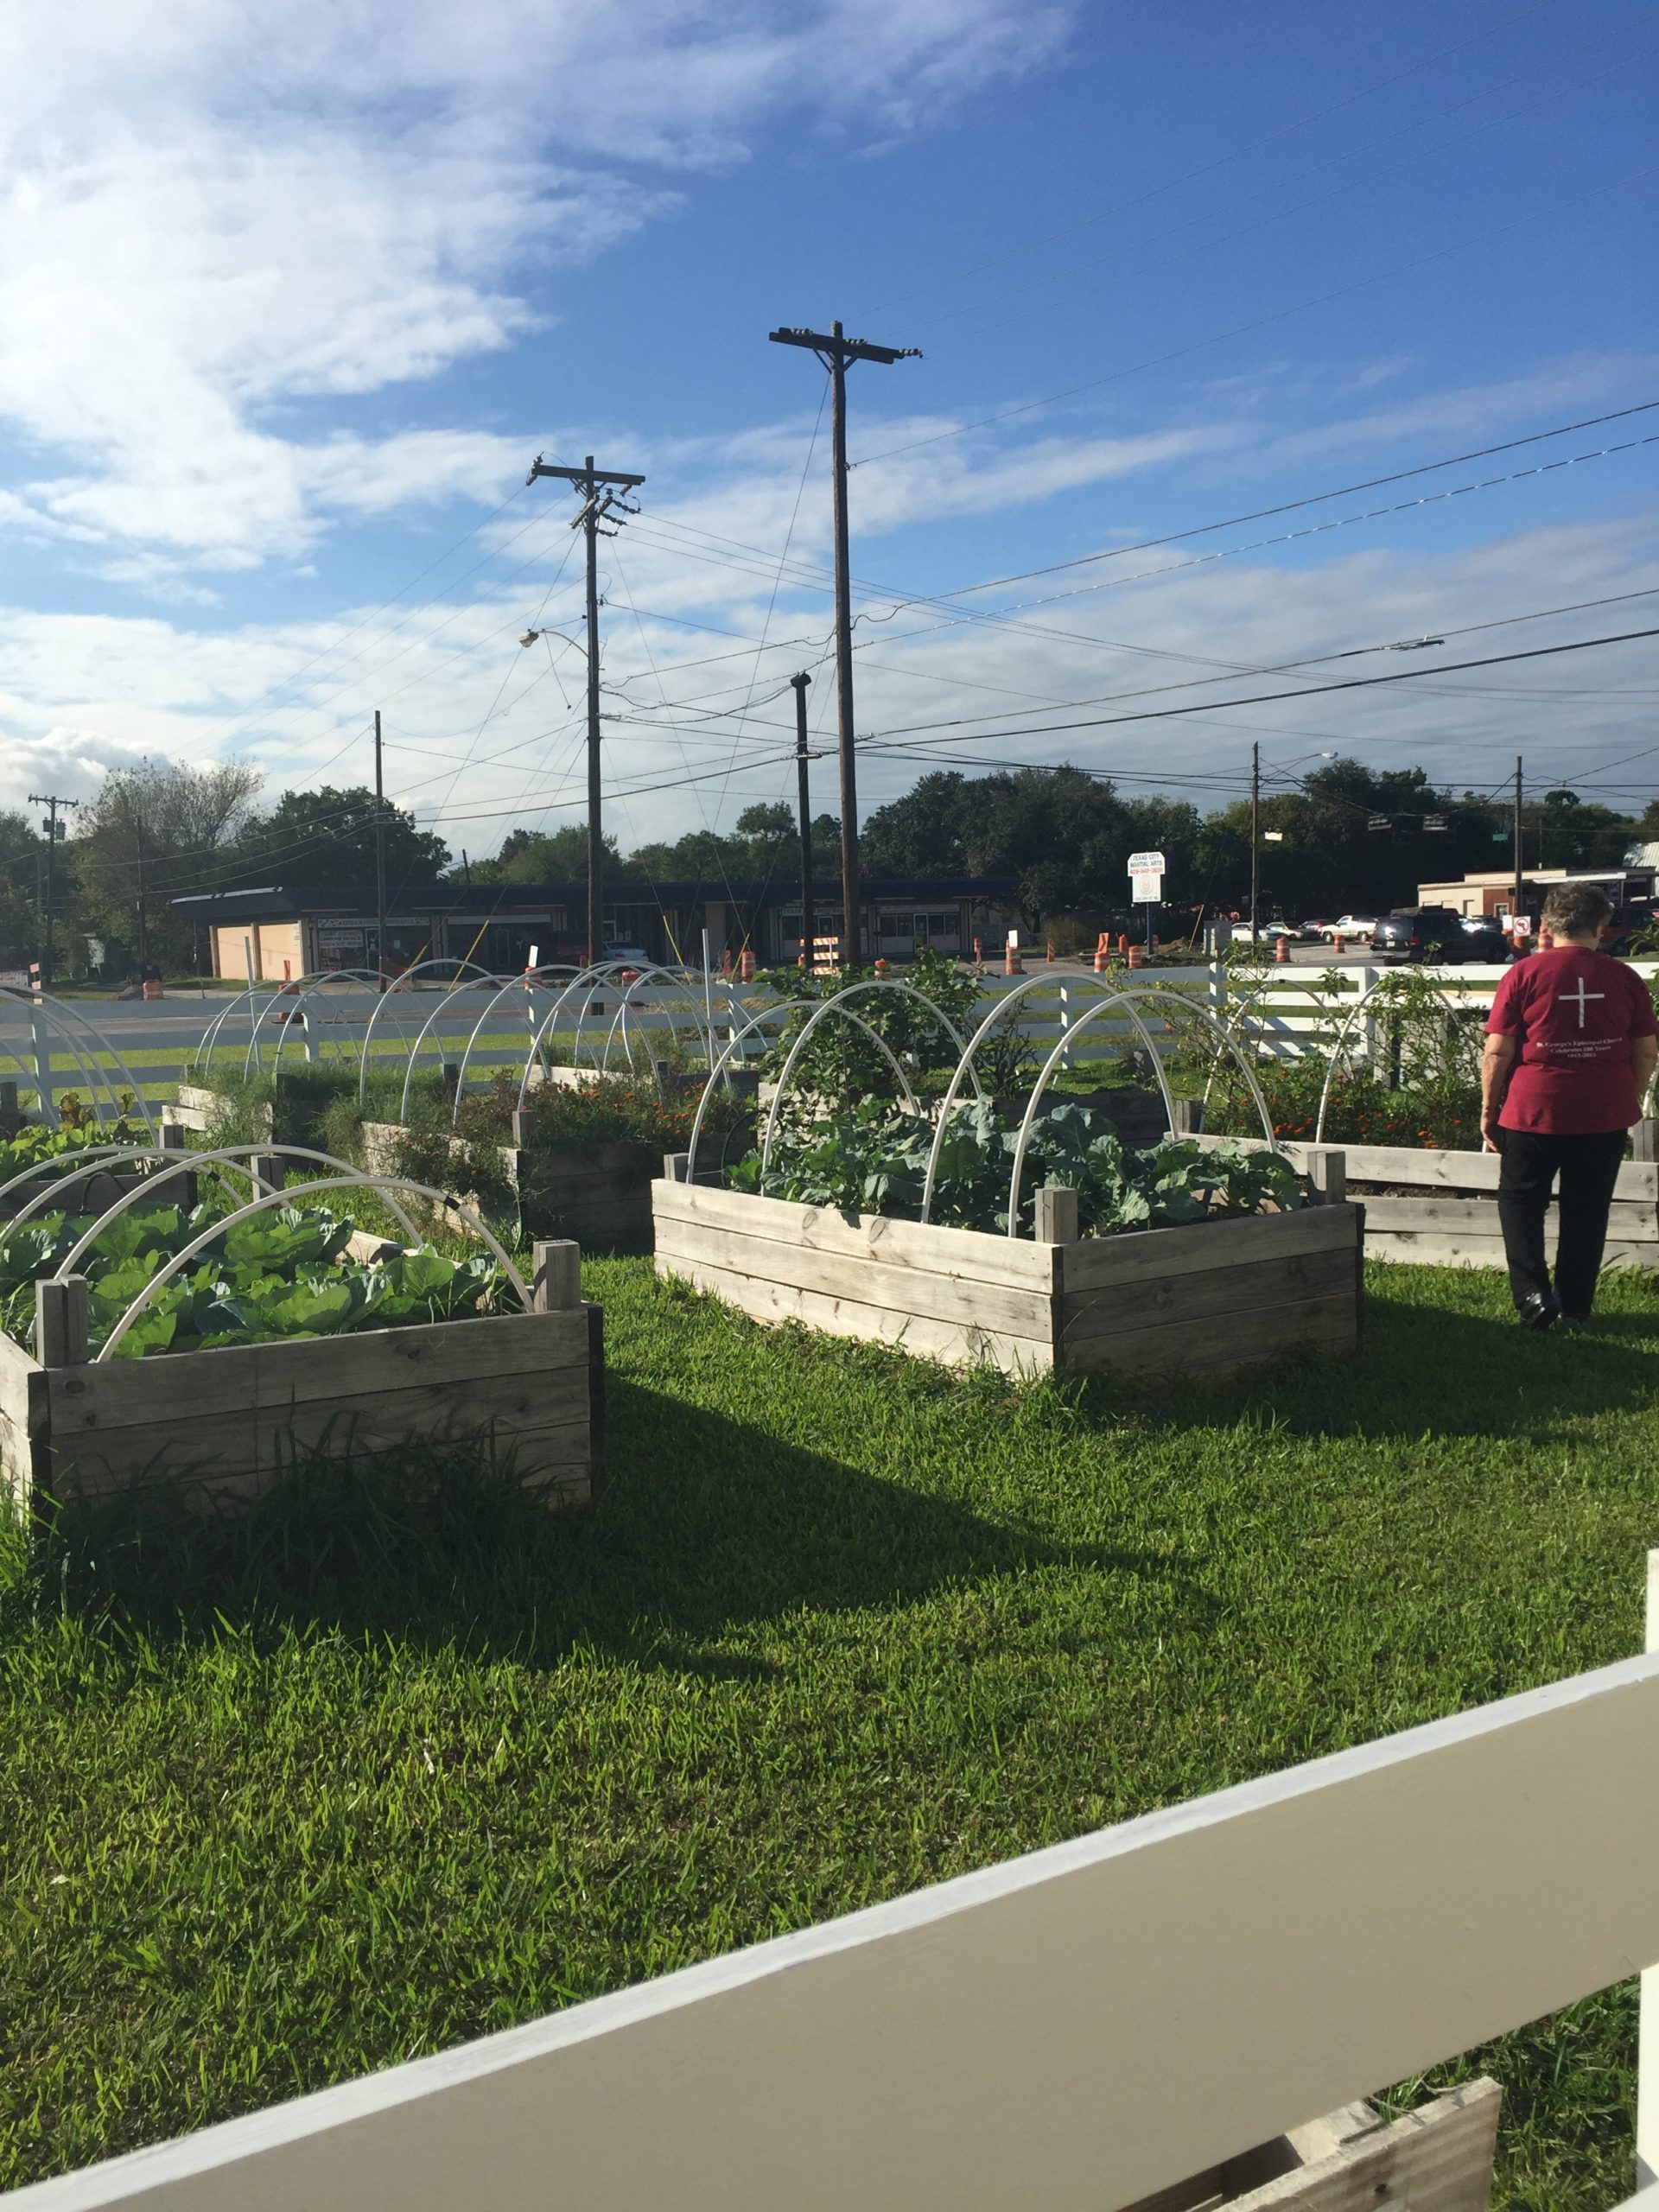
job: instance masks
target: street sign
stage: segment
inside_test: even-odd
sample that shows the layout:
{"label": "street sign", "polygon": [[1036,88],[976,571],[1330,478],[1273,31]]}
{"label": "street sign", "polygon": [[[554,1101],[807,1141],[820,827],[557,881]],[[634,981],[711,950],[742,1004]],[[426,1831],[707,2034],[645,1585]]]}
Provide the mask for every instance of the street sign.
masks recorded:
{"label": "street sign", "polygon": [[1161,871],[1154,869],[1135,871],[1131,877],[1131,903],[1161,903]]}
{"label": "street sign", "polygon": [[[1131,854],[1127,864],[1128,873],[1132,877],[1149,874],[1162,874],[1166,865],[1164,854],[1160,851],[1153,850]],[[1141,894],[1137,892],[1135,895],[1138,899]]]}

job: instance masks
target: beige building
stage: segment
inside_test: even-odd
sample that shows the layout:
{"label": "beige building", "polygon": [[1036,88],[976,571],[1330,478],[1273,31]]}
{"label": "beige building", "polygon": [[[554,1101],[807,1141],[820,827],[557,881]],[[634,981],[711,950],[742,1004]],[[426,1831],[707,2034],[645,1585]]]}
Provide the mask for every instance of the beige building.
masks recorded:
{"label": "beige building", "polygon": [[[1513,907],[1514,877],[1511,871],[1472,874],[1449,882],[1420,883],[1417,902],[1423,906],[1446,907],[1465,915],[1508,915]],[[1530,910],[1538,905],[1538,899],[1531,895],[1535,886],[1545,886],[1567,879],[1567,868],[1535,868],[1529,871],[1523,880],[1523,905]]]}

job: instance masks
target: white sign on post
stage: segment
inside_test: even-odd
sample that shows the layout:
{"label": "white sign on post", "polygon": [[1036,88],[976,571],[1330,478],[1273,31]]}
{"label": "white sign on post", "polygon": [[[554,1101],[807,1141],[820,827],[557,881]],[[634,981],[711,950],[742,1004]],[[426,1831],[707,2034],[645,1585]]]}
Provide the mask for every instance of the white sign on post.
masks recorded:
{"label": "white sign on post", "polygon": [[1152,874],[1160,874],[1165,871],[1166,864],[1164,854],[1158,849],[1131,854],[1127,863],[1128,872],[1133,876]]}
{"label": "white sign on post", "polygon": [[1131,903],[1161,904],[1161,874],[1156,870],[1136,871],[1131,877]]}

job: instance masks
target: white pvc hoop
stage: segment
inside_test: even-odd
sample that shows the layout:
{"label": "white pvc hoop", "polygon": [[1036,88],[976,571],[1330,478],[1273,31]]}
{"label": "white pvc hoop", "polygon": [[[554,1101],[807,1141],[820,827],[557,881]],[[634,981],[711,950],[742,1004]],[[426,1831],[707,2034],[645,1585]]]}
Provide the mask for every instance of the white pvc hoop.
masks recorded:
{"label": "white pvc hoop", "polygon": [[[188,1263],[219,1237],[259,1212],[316,1192],[339,1190],[337,1180],[321,1180],[282,1191],[272,1191],[216,1223],[156,1272],[120,1318],[96,1357],[97,1363],[108,1360],[145,1306]],[[387,1193],[395,1189],[433,1200],[465,1222],[489,1247],[510,1280],[525,1312],[532,1310],[531,1294],[504,1247],[480,1219],[440,1192],[401,1178],[359,1176],[353,1187],[371,1188]],[[388,1198],[390,1209],[406,1220],[400,1208]],[[67,1262],[55,1280],[61,1280],[68,1267]]]}
{"label": "white pvc hoop", "polygon": [[[918,1001],[948,1033],[957,1049],[959,1069],[968,1048],[959,1032],[932,1000],[912,986],[891,978],[874,978],[846,986],[829,998],[817,1002],[786,1056],[770,1107],[762,1151],[761,1177],[767,1173],[779,1115],[796,1061],[816,1026],[832,1011],[838,1010],[868,1034],[887,1058],[904,1090],[907,1104],[914,1110],[918,1105],[917,1096],[897,1058],[871,1025],[852,1013],[843,1003],[849,997],[873,991],[899,993]],[[977,1097],[983,1099],[983,1091],[976,1071],[969,1069]]]}
{"label": "white pvc hoop", "polygon": [[[9,986],[0,987],[0,1006],[11,1005],[28,1010],[31,1028],[42,1022],[48,1034],[43,1095],[39,1101],[41,1123],[49,1127],[55,1103],[50,1064],[53,1041],[64,1042],[82,1071],[81,1079],[93,1099],[95,1113],[99,1090],[106,1095],[106,1103],[120,1113],[114,1086],[92,1055],[105,1052],[114,1062],[133,1097],[135,1108],[153,1136],[156,1126],[137,1082],[117,1047],[92,1021],[74,1010]],[[26,1060],[6,1046],[3,1056],[15,1060],[27,1079],[41,1089],[41,1071],[38,1066],[29,1074]]]}
{"label": "white pvc hoop", "polygon": [[[1332,1086],[1356,1019],[1375,997],[1389,990],[1398,990],[1404,971],[1390,970],[1380,976],[1361,993],[1339,1027],[1331,1050],[1322,1089],[1313,1142],[1322,1143]],[[1439,987],[1433,985],[1434,995],[1450,1020],[1457,1011]]]}
{"label": "white pvc hoop", "polygon": [[[404,991],[423,971],[436,967],[454,968],[480,978],[502,982],[480,963],[447,956],[417,963],[385,984],[366,1026],[363,1040],[359,1094],[359,1104],[364,1099],[375,1032],[395,996]],[[449,991],[465,981],[461,972],[446,981]],[[408,1054],[409,1046],[406,1033],[399,1027],[398,1042]]]}
{"label": "white pvc hoop", "polygon": [[[337,982],[342,971],[321,971],[319,975],[291,978],[274,987],[255,1018],[250,1005],[251,1031],[243,1065],[243,1080],[247,1080],[256,1070],[264,1073],[262,1033],[264,1023],[274,1015],[279,1015],[278,1033],[273,1051],[272,1073],[279,1067],[283,1048],[292,1031],[294,1014],[302,1014],[306,1001],[327,982]],[[358,971],[365,981],[372,978],[372,971]],[[291,1010],[282,1007],[281,1001],[293,1000]]]}
{"label": "white pvc hoop", "polygon": [[[941,1102],[924,1186],[921,1221],[929,1221],[945,1128],[956,1104],[964,1071],[973,1076],[976,1097],[984,1096],[974,1066],[980,1046],[1007,1010],[1033,991],[1055,988],[1053,978],[1033,974],[999,998],[975,1032]],[[1115,994],[1115,987],[1091,976],[1077,979],[1085,988],[1104,996]],[[1062,1036],[1062,1047],[1071,1046],[1079,1023],[1071,1023]]]}
{"label": "white pvc hoop", "polygon": [[[593,1001],[601,990],[619,985],[624,1004],[636,984],[654,976],[662,978],[671,989],[679,990],[690,999],[690,983],[661,964],[608,961],[579,971],[560,993],[533,1038],[524,1065],[518,1103],[522,1111],[528,1088],[531,1067],[543,1056],[545,1038],[556,1031],[558,1019],[568,1001],[579,991],[585,993],[576,1017],[573,1065],[580,1066],[583,1026]],[[604,1060],[595,1054],[595,1073],[604,1073]]]}
{"label": "white pvc hoop", "polygon": [[[273,1079],[280,1071],[283,1053],[297,1025],[306,1029],[308,1044],[310,1033],[306,1007],[313,998],[321,998],[329,982],[338,981],[341,974],[361,975],[364,979],[372,979],[372,970],[353,971],[325,971],[303,983],[285,1018],[280,1024],[272,1064]],[[333,1038],[337,1058],[348,1061],[358,1049],[353,1040],[340,1033]],[[325,1047],[330,1040],[319,1020],[318,1046]],[[291,987],[285,986],[281,995],[287,995]]]}
{"label": "white pvc hoop", "polygon": [[[531,1033],[530,1058],[537,1057],[537,1028],[535,994],[542,970],[526,970],[524,976],[502,985],[505,991],[522,987],[526,994],[520,1008],[517,1004],[509,1006],[508,1017],[510,1020],[522,1009]],[[493,1012],[499,1012],[499,1000],[484,1007],[468,1036],[460,1060],[454,1103],[452,1111],[452,1128],[455,1125],[466,1089],[469,1065],[478,1038]]]}
{"label": "white pvc hoop", "polygon": [[[341,1168],[341,1177],[311,1185],[296,1185],[293,1188],[359,1187],[370,1179],[362,1172],[331,1155],[297,1147],[246,1144],[206,1154],[167,1153],[161,1155],[167,1162],[180,1162],[182,1172],[195,1172],[199,1166],[228,1165],[238,1168],[244,1156],[294,1157]],[[153,1195],[141,1187],[123,1196],[91,1225],[58,1268],[57,1278],[68,1274],[107,1225]],[[387,1205],[411,1239],[421,1242],[421,1231],[395,1199],[388,1198]],[[252,1168],[242,1167],[254,1186],[280,1199],[285,1193],[273,1189]]]}
{"label": "white pvc hoop", "polygon": [[687,1158],[687,1180],[695,1181],[696,1151],[707,1109],[717,1082],[727,1071],[728,1065],[748,1036],[764,1023],[781,1020],[790,1013],[820,1003],[809,998],[779,1001],[760,1010],[736,1031],[713,1065],[701,1096],[690,1135]]}
{"label": "white pvc hoop", "polygon": [[1276,1154],[1280,1148],[1271,1115],[1253,1069],[1235,1039],[1205,1010],[1165,986],[1122,992],[1087,1009],[1072,1028],[1054,1047],[1032,1090],[1017,1141],[1010,1185],[1007,1235],[1018,1236],[1018,1210],[1024,1164],[1038,1103],[1050,1077],[1070,1041],[1091,1021],[1109,1011],[1115,1003],[1122,1003],[1147,1046],[1166,1103],[1168,1130],[1173,1135],[1174,1104],[1154,1040],[1130,1001],[1156,998],[1174,1001],[1212,1027],[1236,1055],[1262,1117],[1268,1149]]}

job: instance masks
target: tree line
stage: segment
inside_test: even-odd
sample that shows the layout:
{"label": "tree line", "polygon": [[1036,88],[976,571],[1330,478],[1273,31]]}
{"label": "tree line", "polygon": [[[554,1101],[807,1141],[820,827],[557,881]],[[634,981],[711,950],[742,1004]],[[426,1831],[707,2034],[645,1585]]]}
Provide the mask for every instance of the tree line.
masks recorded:
{"label": "tree line", "polygon": [[[41,959],[50,918],[57,976],[127,976],[149,962],[177,974],[204,963],[200,934],[171,902],[183,894],[251,887],[372,884],[374,876],[375,797],[364,786],[286,791],[264,807],[259,772],[237,762],[203,769],[150,763],[111,772],[94,797],[67,817],[68,833],[54,849],[24,813],[0,811],[0,968]],[[860,838],[865,879],[984,875],[1006,880],[1023,926],[1033,933],[1071,916],[1099,927],[1126,917],[1128,855],[1154,847],[1166,854],[1165,905],[1179,915],[1246,911],[1250,881],[1250,809],[1243,799],[1203,814],[1185,800],[1124,794],[1109,778],[1072,768],[932,772],[868,817]],[[1414,900],[1419,883],[1512,868],[1510,808],[1502,798],[1437,787],[1421,768],[1379,772],[1340,758],[1261,800],[1259,862],[1263,917],[1385,912]],[[690,880],[794,886],[800,864],[796,817],[786,804],[750,805],[728,834],[701,828],[624,852],[607,836],[602,863],[607,885],[650,898],[655,885]],[[387,880],[392,906],[406,887],[442,880],[485,886],[582,881],[586,871],[586,825],[509,832],[493,855],[460,855],[391,803],[384,803]],[[1521,823],[1523,868],[1618,868],[1631,844],[1659,839],[1659,798],[1639,815],[1623,814],[1560,786],[1527,798]],[[833,881],[839,871],[839,821],[825,812],[812,822],[814,874]]]}

